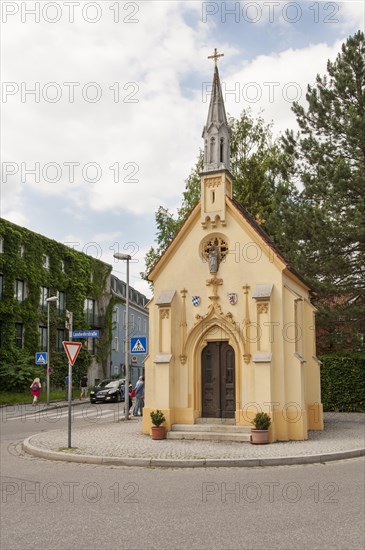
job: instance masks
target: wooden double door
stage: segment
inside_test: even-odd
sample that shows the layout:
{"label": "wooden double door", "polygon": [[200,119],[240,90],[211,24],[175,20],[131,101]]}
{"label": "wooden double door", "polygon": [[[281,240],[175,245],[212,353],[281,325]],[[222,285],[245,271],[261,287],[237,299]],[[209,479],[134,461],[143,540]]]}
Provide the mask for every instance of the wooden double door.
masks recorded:
{"label": "wooden double door", "polygon": [[202,352],[201,362],[202,372],[202,417],[209,418],[234,418],[235,414],[235,354],[233,349],[226,341],[219,341],[215,342],[209,342]]}

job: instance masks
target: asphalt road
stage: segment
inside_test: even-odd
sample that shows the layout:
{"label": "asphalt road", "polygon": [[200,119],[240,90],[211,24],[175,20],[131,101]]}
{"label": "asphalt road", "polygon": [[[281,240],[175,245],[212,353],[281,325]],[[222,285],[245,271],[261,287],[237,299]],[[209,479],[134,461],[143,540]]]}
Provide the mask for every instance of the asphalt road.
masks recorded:
{"label": "asphalt road", "polygon": [[[16,418],[7,417],[2,423],[1,464],[1,550],[72,550],[157,549],[161,550],[270,549],[327,549],[352,550],[365,548],[364,525],[364,462],[363,458],[318,465],[239,469],[146,469],[96,466],[43,460],[24,454],[21,449],[21,439],[44,429],[67,427],[67,417],[61,417],[55,422],[33,416]],[[89,422],[91,417],[86,404],[74,409],[74,423]],[[104,421],[118,413],[117,405],[100,406]]]}

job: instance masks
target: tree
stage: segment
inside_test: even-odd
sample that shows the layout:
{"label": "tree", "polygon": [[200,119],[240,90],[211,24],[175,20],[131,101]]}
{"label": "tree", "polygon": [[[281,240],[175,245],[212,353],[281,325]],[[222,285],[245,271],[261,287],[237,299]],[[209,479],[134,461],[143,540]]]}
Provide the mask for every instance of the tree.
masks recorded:
{"label": "tree", "polygon": [[[232,131],[231,148],[231,170],[234,177],[233,195],[252,215],[264,228],[268,228],[272,236],[286,253],[291,255],[294,251],[292,234],[295,217],[294,213],[298,206],[296,188],[292,182],[294,166],[294,155],[283,148],[279,139],[274,140],[272,136],[272,124],[266,124],[262,117],[254,118],[250,110],[242,112],[240,119],[236,120],[231,118],[229,122]],[[151,247],[145,258],[146,272],[141,274],[145,279],[148,272],[174,237],[184,221],[200,198],[200,174],[203,168],[203,154],[201,150],[196,164],[187,179],[181,207],[178,209],[176,217],[165,207],[160,206],[155,216],[157,229],[156,239],[157,247]]]}
{"label": "tree", "polygon": [[[294,102],[293,107],[300,129],[299,136],[287,132],[284,140],[287,150],[295,153],[298,159],[298,168],[304,188],[300,198],[303,216],[298,222],[301,236],[300,251],[298,261],[301,271],[313,281],[319,292],[319,310],[318,322],[321,337],[320,348],[326,350],[346,347],[346,343],[354,346],[354,327],[358,330],[360,338],[365,333],[363,310],[365,299],[364,293],[365,271],[365,213],[364,209],[365,177],[365,50],[364,32],[359,31],[342,45],[341,51],[334,62],[328,61],[327,68],[328,75],[317,75],[316,84],[308,87],[306,97],[308,104],[306,108]],[[361,340],[355,345],[361,346]]]}

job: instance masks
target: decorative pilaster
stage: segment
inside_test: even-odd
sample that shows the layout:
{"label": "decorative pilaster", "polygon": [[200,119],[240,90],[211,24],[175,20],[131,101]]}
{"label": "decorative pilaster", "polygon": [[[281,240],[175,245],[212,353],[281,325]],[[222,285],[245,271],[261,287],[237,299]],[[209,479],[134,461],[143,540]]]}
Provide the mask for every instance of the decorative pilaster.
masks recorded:
{"label": "decorative pilaster", "polygon": [[180,330],[181,352],[179,357],[182,364],[185,364],[187,359],[185,352],[186,336],[187,331],[186,312],[186,297],[187,291],[184,287],[184,289],[180,291],[182,298],[182,308],[181,313]]}
{"label": "decorative pilaster", "polygon": [[249,333],[250,325],[249,306],[248,297],[248,292],[251,287],[247,284],[243,286],[244,294],[244,300],[245,314],[243,322],[243,334],[245,345],[244,361],[247,365],[251,361],[250,345],[250,337]]}

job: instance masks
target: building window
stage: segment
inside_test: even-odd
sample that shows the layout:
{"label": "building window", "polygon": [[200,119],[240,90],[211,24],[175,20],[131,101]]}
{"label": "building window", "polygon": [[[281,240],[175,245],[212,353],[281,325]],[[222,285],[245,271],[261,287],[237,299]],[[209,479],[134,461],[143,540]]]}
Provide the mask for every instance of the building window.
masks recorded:
{"label": "building window", "polygon": [[23,348],[24,342],[24,328],[22,323],[15,323],[15,344],[16,348],[21,349]]}
{"label": "building window", "polygon": [[3,237],[0,236],[0,253],[3,253],[4,251],[4,241]]}
{"label": "building window", "polygon": [[23,258],[25,253],[25,249],[24,245],[20,245],[19,250],[19,254],[21,258]]}
{"label": "building window", "polygon": [[115,336],[113,340],[113,351],[119,352],[119,340],[118,336]]}
{"label": "building window", "polygon": [[49,256],[47,254],[43,254],[43,267],[48,270],[49,270]]}
{"label": "building window", "polygon": [[40,289],[40,300],[39,304],[41,309],[46,310],[47,308],[47,299],[49,296],[49,289],[46,287],[41,286]]}
{"label": "building window", "polygon": [[87,344],[86,344],[88,351],[92,354],[90,355],[95,355],[96,353],[96,339],[94,338],[89,338],[86,340]]}
{"label": "building window", "polygon": [[147,322],[145,318],[143,321],[143,331],[145,335],[147,332]]}
{"label": "building window", "polygon": [[229,251],[229,246],[227,241],[219,237],[215,237],[203,242],[202,247],[202,254],[205,261],[209,262],[209,255],[211,248],[215,248],[218,252],[219,262],[224,261]]}
{"label": "building window", "polygon": [[0,274],[0,299],[2,299],[3,291],[3,274]]}
{"label": "building window", "polygon": [[125,329],[126,325],[126,310],[124,310],[123,313],[123,326]]}
{"label": "building window", "polygon": [[46,351],[47,349],[47,327],[45,326],[39,326],[39,341],[40,351]]}
{"label": "building window", "polygon": [[84,312],[85,320],[90,324],[94,324],[95,320],[95,300],[91,299],[85,299],[84,304]]}
{"label": "building window", "polygon": [[65,341],[65,330],[63,329],[57,329],[57,332],[56,349],[59,352],[65,351],[64,350],[62,342]]}
{"label": "building window", "polygon": [[117,307],[116,306],[113,310],[113,324],[118,325],[119,323],[119,308]]}
{"label": "building window", "polygon": [[135,324],[135,317],[133,313],[130,316],[130,329],[133,330],[134,330]]}
{"label": "building window", "polygon": [[61,272],[65,273],[65,264],[64,260],[61,260],[60,265]]}
{"label": "building window", "polygon": [[223,163],[224,161],[223,157],[224,145],[224,140],[222,137],[220,140],[220,162]]}
{"label": "building window", "polygon": [[137,329],[139,333],[141,330],[141,319],[139,316],[137,319]]}
{"label": "building window", "polygon": [[58,312],[62,314],[63,313],[65,312],[66,306],[66,299],[65,292],[61,291],[57,291],[57,298]]}
{"label": "building window", "polygon": [[24,281],[17,279],[15,282],[14,286],[15,294],[15,298],[21,305],[24,301],[24,296],[25,298],[24,290],[25,286]]}

